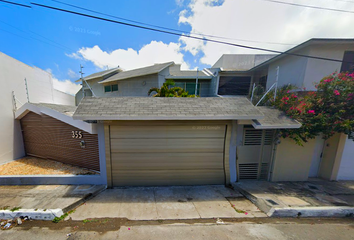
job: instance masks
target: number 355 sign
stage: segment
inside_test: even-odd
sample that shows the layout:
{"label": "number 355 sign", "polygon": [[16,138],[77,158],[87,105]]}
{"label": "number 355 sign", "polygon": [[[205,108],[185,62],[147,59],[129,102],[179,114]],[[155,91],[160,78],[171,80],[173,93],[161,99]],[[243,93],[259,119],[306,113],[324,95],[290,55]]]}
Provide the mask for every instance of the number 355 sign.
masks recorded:
{"label": "number 355 sign", "polygon": [[81,139],[83,137],[81,131],[72,131],[72,138],[77,138]]}

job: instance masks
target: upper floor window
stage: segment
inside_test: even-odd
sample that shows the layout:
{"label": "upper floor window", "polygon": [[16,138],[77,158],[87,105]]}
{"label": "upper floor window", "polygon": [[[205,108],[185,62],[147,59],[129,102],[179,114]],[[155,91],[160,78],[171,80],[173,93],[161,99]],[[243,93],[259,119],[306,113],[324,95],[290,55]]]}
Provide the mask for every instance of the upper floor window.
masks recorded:
{"label": "upper floor window", "polygon": [[[194,82],[175,82],[175,87],[180,87],[184,89],[184,90],[188,92],[189,95],[194,95],[195,93],[196,83]],[[201,95],[200,94],[201,83],[199,81],[197,88],[197,95]]]}
{"label": "upper floor window", "polygon": [[345,51],[343,59],[343,62],[341,68],[341,72],[354,72],[354,51]]}
{"label": "upper floor window", "polygon": [[118,91],[118,84],[113,84],[115,85],[110,85],[104,86],[104,92],[113,92]]}
{"label": "upper floor window", "polygon": [[249,76],[220,76],[219,83],[218,94],[221,95],[248,95],[250,90],[251,81],[251,77]]}

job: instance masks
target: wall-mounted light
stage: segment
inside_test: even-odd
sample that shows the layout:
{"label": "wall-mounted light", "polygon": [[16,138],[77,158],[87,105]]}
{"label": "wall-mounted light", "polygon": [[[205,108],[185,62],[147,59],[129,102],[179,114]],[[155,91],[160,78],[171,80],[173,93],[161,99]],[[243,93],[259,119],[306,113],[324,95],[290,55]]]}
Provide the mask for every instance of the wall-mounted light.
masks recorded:
{"label": "wall-mounted light", "polygon": [[86,144],[84,140],[83,139],[80,143],[81,148],[85,148],[86,146]]}

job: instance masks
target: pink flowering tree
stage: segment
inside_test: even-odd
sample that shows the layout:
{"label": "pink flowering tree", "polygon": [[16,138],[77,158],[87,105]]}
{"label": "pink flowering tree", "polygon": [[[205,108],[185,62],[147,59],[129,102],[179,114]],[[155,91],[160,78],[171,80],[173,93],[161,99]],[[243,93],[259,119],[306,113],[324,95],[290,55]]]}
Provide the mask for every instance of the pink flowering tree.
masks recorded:
{"label": "pink flowering tree", "polygon": [[317,91],[308,92],[300,91],[294,91],[294,86],[289,86],[279,89],[276,100],[271,100],[273,96],[269,96],[268,101],[277,108],[282,110],[289,116],[299,121],[303,126],[298,129],[289,129],[281,131],[282,137],[288,137],[294,140],[297,144],[301,145],[308,140],[317,136],[322,133],[324,138],[327,139],[337,133],[351,134],[354,130],[354,73],[336,73],[336,72],[324,78],[316,85]]}

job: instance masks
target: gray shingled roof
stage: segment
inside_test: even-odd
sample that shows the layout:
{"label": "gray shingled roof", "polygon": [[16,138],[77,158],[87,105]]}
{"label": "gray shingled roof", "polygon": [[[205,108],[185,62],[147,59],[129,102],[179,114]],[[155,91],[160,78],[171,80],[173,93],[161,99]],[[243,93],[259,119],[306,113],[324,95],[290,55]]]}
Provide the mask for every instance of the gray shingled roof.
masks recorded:
{"label": "gray shingled roof", "polygon": [[[197,74],[197,71],[195,70],[181,70],[183,71],[178,71],[170,72],[170,75],[166,76],[166,79],[185,79],[190,77],[191,78],[196,78]],[[202,71],[198,71],[198,78],[205,79],[210,79],[213,77],[209,75]]]}
{"label": "gray shingled roof", "polygon": [[66,105],[53,104],[47,103],[29,103],[31,104],[40,107],[45,107],[56,111],[67,115],[70,116],[72,116],[74,113],[77,107],[76,106]]}
{"label": "gray shingled roof", "polygon": [[264,115],[265,116],[263,119],[253,120],[253,127],[257,129],[280,129],[293,128],[297,128],[301,127],[301,124],[297,121],[287,116],[284,112],[274,108],[263,106],[259,107],[257,107]]}
{"label": "gray shingled roof", "polygon": [[85,97],[81,102],[73,116],[74,119],[83,120],[226,120],[249,119],[258,119],[263,118],[263,114],[245,97],[219,98],[169,98],[147,97],[117,97],[107,98]]}
{"label": "gray shingled roof", "polygon": [[[95,73],[92,74],[85,77],[84,78],[85,80],[89,80],[97,78],[106,76],[107,75],[114,74],[116,72],[122,71],[119,68],[119,67],[115,68],[102,71]],[[81,81],[81,79],[77,79],[79,80],[76,80],[76,82]]]}
{"label": "gray shingled roof", "polygon": [[135,69],[127,71],[123,71],[108,78],[98,83],[106,83],[121,80],[136,77],[153,74],[155,74],[161,71],[167,67],[175,63],[173,62],[166,62],[168,63],[156,64],[151,66]]}

